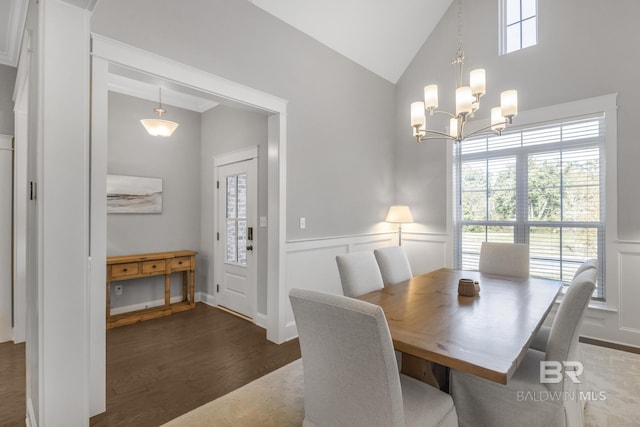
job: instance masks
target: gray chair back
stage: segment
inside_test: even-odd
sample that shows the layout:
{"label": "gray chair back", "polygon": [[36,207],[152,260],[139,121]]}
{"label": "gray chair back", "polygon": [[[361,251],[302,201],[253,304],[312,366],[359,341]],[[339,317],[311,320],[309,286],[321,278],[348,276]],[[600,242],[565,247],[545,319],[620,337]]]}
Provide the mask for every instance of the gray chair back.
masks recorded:
{"label": "gray chair back", "polygon": [[599,264],[597,259],[589,259],[581,264],[575,272],[572,280],[574,279],[580,274],[584,271],[588,269],[598,269]]}
{"label": "gray chair back", "polygon": [[[576,277],[574,279],[568,289],[561,302],[551,327],[546,347],[545,360],[561,362],[570,361],[575,361],[579,335],[579,327],[594,290],[597,273],[597,269],[591,268],[585,270]],[[562,384],[549,384],[549,388],[562,387]]]}
{"label": "gray chair back", "polygon": [[356,297],[375,290],[380,289],[384,286],[381,274],[375,258],[372,252],[355,252],[343,255],[338,255],[336,259],[344,295],[351,297]]}
{"label": "gray chair back", "polygon": [[501,275],[524,278],[529,276],[529,244],[524,244],[493,242],[482,242],[480,253],[479,270],[482,273]]}
{"label": "gray chair back", "polygon": [[308,290],[292,289],[290,295],[301,347],[304,373],[304,396],[305,418],[303,426],[326,426],[375,427],[404,426],[404,418],[402,392],[390,333],[383,311],[379,306],[339,295]]}
{"label": "gray chair back", "polygon": [[383,281],[385,285],[394,284],[402,282],[411,279],[413,275],[410,264],[404,249],[400,246],[392,246],[374,250],[374,255],[381,273]]}

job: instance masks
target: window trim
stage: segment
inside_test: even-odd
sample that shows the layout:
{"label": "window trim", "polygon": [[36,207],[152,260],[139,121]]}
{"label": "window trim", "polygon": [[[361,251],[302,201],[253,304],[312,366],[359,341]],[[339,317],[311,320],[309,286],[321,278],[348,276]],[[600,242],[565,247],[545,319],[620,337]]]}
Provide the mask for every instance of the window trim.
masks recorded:
{"label": "window trim", "polygon": [[[614,246],[618,238],[617,220],[618,216],[617,184],[617,93],[594,97],[520,112],[514,119],[514,128],[523,128],[578,117],[604,113],[605,133],[604,149],[605,207],[605,272],[606,276],[604,292],[607,298],[605,302],[599,301],[591,301],[590,306],[597,309],[612,311],[617,310],[619,299],[617,255]],[[447,197],[447,225],[448,267],[454,266],[455,234],[454,175],[455,169],[452,143],[447,145],[447,181],[446,185]],[[482,120],[476,120],[469,123],[467,128],[469,132],[482,128],[484,124]]]}

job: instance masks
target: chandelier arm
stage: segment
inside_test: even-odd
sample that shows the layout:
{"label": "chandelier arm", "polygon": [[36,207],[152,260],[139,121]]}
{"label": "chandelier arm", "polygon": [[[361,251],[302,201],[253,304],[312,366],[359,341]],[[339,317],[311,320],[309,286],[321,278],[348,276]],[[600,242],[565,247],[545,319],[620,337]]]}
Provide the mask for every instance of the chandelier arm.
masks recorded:
{"label": "chandelier arm", "polygon": [[474,136],[485,135],[495,135],[500,136],[502,132],[499,130],[491,129],[493,125],[489,125],[489,126],[479,129],[473,132],[468,135],[464,135],[462,139],[470,138]]}
{"label": "chandelier arm", "polygon": [[[420,141],[422,141],[430,139],[442,139],[442,137],[448,139],[454,140],[458,139],[450,135],[446,133],[433,130],[425,129],[420,131],[424,134],[422,135],[416,135],[416,137]],[[438,137],[430,137],[426,135],[428,134],[432,134],[439,135]]]}
{"label": "chandelier arm", "polygon": [[447,111],[443,110],[433,110],[433,113],[436,113],[445,115],[451,118],[453,118],[457,116]]}
{"label": "chandelier arm", "polygon": [[423,136],[425,137],[416,137],[418,143],[419,143],[432,140],[452,140],[457,142],[457,139],[454,137],[449,136],[451,135],[443,135],[441,136],[437,136],[429,137]]}

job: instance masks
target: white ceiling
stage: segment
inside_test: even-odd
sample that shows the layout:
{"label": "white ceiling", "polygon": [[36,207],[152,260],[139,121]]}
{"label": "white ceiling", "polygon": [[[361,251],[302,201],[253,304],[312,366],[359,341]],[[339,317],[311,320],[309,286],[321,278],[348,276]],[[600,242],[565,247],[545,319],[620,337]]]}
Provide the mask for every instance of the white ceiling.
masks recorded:
{"label": "white ceiling", "polygon": [[380,76],[395,84],[401,76],[451,4],[453,0],[248,0],[252,3]]}
{"label": "white ceiling", "polygon": [[0,64],[8,65],[14,67],[17,65],[22,34],[25,22],[28,2],[25,0],[0,0]]}

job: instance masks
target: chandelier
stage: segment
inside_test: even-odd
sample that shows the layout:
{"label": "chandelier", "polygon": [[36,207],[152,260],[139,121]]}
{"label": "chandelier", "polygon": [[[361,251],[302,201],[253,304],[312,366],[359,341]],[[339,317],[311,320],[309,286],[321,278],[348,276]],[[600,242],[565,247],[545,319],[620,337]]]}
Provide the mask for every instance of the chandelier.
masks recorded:
{"label": "chandelier", "polygon": [[[501,105],[491,109],[490,125],[476,130],[468,134],[465,133],[465,124],[474,117],[475,113],[480,108],[480,98],[486,93],[486,69],[475,69],[470,72],[469,86],[464,86],[463,81],[463,75],[464,55],[462,47],[462,0],[458,0],[458,49],[455,57],[452,62],[456,81],[455,100],[455,114],[438,109],[438,86],[434,83],[424,87],[424,101],[415,102],[411,103],[411,124],[414,136],[418,142],[435,139],[445,139],[452,140],[457,143],[469,137],[490,134],[499,135],[506,126],[512,124],[512,120],[517,114],[517,90],[507,90],[500,93]],[[449,133],[442,132],[427,128],[427,116],[433,116],[437,113],[449,116]]]}

